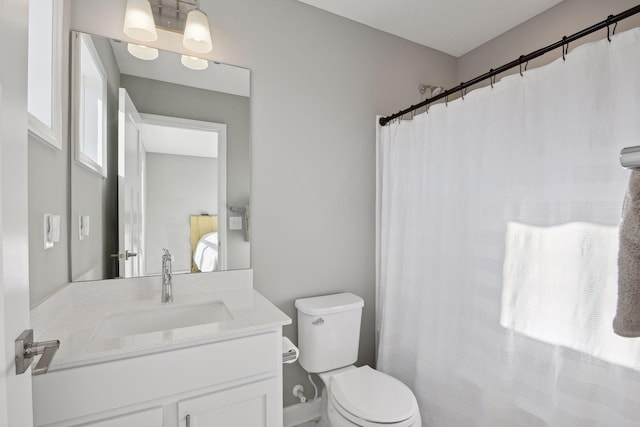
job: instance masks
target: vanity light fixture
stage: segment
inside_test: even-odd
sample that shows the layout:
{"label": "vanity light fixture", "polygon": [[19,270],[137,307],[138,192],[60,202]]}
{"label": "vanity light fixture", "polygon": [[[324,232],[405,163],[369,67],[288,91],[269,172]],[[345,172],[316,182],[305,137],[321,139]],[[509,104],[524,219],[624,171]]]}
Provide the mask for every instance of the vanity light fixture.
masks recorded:
{"label": "vanity light fixture", "polygon": [[186,55],[182,55],[181,62],[184,66],[193,70],[205,70],[208,66],[208,60],[200,58]]}
{"label": "vanity light fixture", "polygon": [[144,60],[152,60],[156,59],[160,55],[158,49],[132,43],[128,43],[127,49],[130,54],[137,58]]}
{"label": "vanity light fixture", "polygon": [[197,53],[209,53],[213,48],[209,22],[207,15],[200,9],[198,0],[127,0],[123,32],[128,36],[136,40],[145,42],[157,40],[156,27],[183,34],[183,44],[185,48]]}
{"label": "vanity light fixture", "polygon": [[[208,16],[199,7],[199,0],[127,0],[127,5],[123,30],[126,35],[136,40],[143,41],[153,41],[157,39],[156,27],[183,34],[183,44],[186,49],[198,54],[209,53],[213,48]],[[145,60],[152,60],[158,57],[157,49],[129,42],[128,50],[133,56]],[[182,56],[182,64],[191,69],[198,70],[205,70],[208,66],[207,60],[186,54]]]}

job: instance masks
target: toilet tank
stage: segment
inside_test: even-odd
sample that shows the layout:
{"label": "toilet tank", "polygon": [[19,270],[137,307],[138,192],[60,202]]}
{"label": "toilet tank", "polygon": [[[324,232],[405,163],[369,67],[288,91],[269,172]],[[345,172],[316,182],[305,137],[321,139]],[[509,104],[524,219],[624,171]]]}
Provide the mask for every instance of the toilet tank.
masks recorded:
{"label": "toilet tank", "polygon": [[341,293],[295,300],[295,305],[298,312],[298,347],[300,352],[299,363],[309,373],[324,372],[353,364],[357,359],[358,352],[362,310],[364,303],[363,299],[351,293]]}

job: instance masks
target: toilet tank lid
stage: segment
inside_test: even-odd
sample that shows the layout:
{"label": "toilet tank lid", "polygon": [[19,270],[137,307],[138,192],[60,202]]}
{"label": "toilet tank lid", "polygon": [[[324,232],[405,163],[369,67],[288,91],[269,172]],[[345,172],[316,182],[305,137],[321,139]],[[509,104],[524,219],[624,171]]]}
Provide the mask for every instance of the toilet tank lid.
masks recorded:
{"label": "toilet tank lid", "polygon": [[363,308],[364,302],[362,298],[351,293],[338,293],[340,294],[335,294],[299,299],[295,301],[295,307],[301,312],[308,315],[324,315]]}

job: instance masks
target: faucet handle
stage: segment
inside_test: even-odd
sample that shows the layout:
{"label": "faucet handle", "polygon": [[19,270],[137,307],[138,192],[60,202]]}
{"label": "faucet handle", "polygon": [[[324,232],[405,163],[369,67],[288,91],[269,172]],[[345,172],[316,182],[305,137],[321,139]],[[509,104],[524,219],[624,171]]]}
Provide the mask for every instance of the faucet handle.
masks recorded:
{"label": "faucet handle", "polygon": [[168,259],[169,261],[173,261],[174,259],[173,255],[172,255],[168,249],[164,248],[162,248],[163,253],[162,258],[164,259]]}

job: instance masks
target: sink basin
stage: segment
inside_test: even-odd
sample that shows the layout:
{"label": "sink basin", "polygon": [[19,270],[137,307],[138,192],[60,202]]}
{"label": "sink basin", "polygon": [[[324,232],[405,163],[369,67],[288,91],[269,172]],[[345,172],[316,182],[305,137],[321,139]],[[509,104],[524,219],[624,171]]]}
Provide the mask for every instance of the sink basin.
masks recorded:
{"label": "sink basin", "polygon": [[173,329],[220,322],[233,319],[230,313],[222,301],[214,301],[205,303],[189,305],[166,305],[149,309],[138,310],[107,315],[98,326],[93,334],[93,339],[105,339]]}

